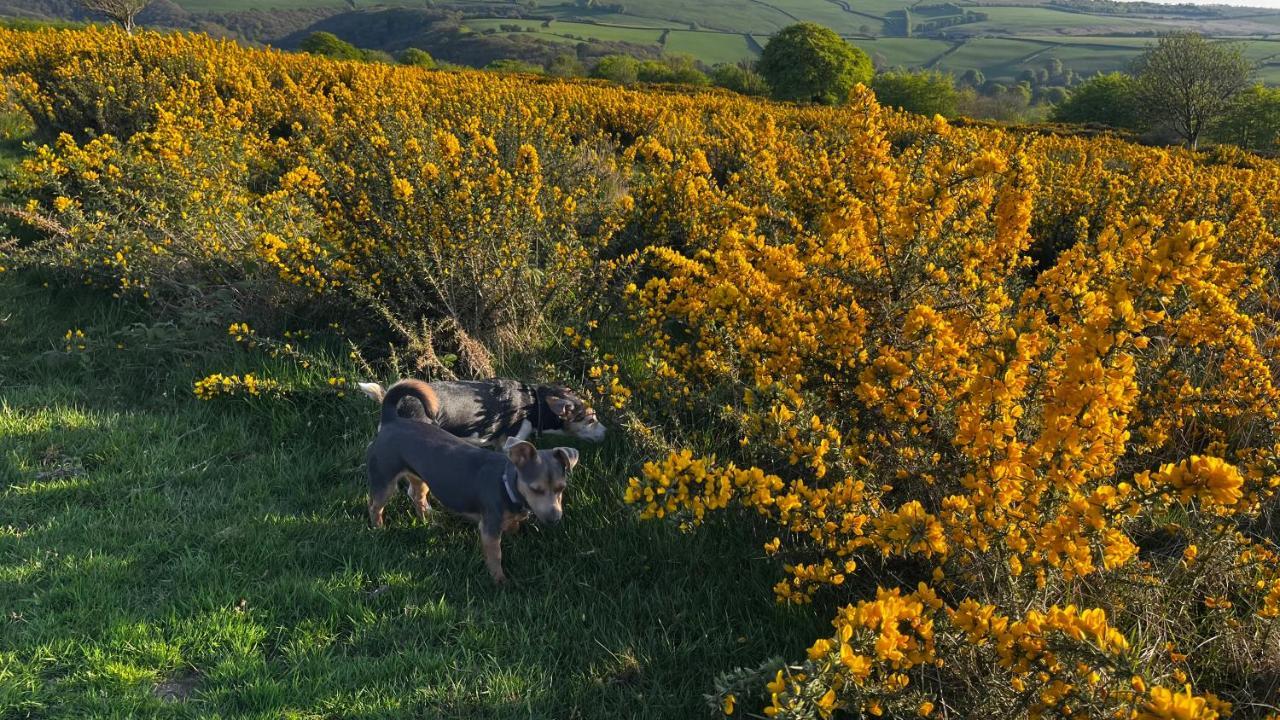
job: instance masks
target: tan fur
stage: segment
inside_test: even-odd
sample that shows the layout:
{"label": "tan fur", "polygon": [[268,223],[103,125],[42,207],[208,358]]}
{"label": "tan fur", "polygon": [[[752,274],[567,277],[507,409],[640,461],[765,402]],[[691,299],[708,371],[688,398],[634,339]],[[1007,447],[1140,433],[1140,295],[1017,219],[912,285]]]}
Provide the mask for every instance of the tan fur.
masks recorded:
{"label": "tan fur", "polygon": [[500,585],[506,582],[506,577],[502,565],[501,536],[489,537],[481,530],[481,537],[486,566],[494,582]]}

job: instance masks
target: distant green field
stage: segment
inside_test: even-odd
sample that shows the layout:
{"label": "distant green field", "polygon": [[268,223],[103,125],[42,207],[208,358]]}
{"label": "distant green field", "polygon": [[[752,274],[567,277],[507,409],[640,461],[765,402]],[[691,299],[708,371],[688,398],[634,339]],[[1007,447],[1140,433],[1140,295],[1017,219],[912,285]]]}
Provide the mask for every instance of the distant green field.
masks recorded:
{"label": "distant green field", "polygon": [[1260,82],[1271,85],[1280,85],[1280,64],[1268,64],[1260,68],[1257,74],[1256,79]]}
{"label": "distant green field", "polygon": [[1153,42],[1153,38],[1133,37],[1120,36],[1112,37],[1096,35],[1082,36],[1040,35],[1019,35],[1018,39],[1055,44],[1066,44],[1086,46],[1104,46],[1109,47],[1142,49]]}
{"label": "distant green field", "polygon": [[[342,7],[348,5],[342,0],[268,0],[261,2],[254,0],[175,0],[175,4],[190,12],[229,12],[253,10],[319,8],[331,7]],[[372,7],[376,3],[357,1],[357,7]]]}
{"label": "distant green field", "polygon": [[635,27],[665,29],[688,29],[689,23],[650,17],[645,17],[608,12],[584,14],[576,7],[563,6],[548,8],[546,13],[564,21],[587,20],[600,25],[611,25],[627,27]]}
{"label": "distant green field", "polygon": [[[1124,69],[1152,40],[1152,34],[1178,28],[1198,28],[1218,38],[1243,41],[1247,57],[1259,65],[1259,78],[1268,83],[1280,81],[1280,9],[1217,8],[1218,16],[1189,19],[1172,11],[1155,15],[1090,13],[1047,6],[1046,0],[1013,0],[1024,4],[982,5],[966,0],[942,7],[944,0],[701,0],[627,0],[623,6],[590,7],[575,0],[538,0],[518,6],[531,18],[505,18],[518,4],[491,0],[437,0],[432,6],[462,11],[464,28],[483,34],[535,38],[568,46],[585,41],[633,44],[664,52],[689,54],[708,64],[752,60],[774,32],[800,20],[827,25],[872,55],[880,67],[931,68],[958,74],[970,69],[980,70],[989,78],[1013,79],[1025,69],[1039,69],[1053,57],[1080,75]],[[345,7],[343,0],[175,0],[182,7],[193,12]],[[986,21],[954,25],[911,37],[884,37],[901,26],[899,11],[911,7],[913,25],[959,14],[955,5],[987,14]],[[353,0],[356,8],[423,7],[420,1]]]}
{"label": "distant green field", "polygon": [[1050,48],[1032,60],[1013,65],[1014,74],[1024,69],[1034,69],[1043,67],[1050,58],[1056,58],[1062,61],[1063,65],[1081,75],[1087,76],[1099,72],[1108,72],[1125,68],[1142,52],[1142,46],[1127,47],[1121,46],[1100,46],[1084,44],[1066,44]]}
{"label": "distant green field", "polygon": [[671,31],[668,36],[665,50],[670,53],[682,53],[694,55],[708,63],[734,63],[755,58],[756,54],[743,35],[684,31]]}
{"label": "distant green field", "polygon": [[977,68],[990,77],[1016,75],[1018,65],[1023,59],[1044,51],[1048,46],[1042,43],[996,38],[978,38],[966,42],[953,52],[948,54],[939,65],[939,69],[958,71]]}
{"label": "distant green field", "polygon": [[1242,44],[1245,57],[1256,63],[1260,63],[1274,59],[1280,56],[1280,39],[1275,40],[1256,40],[1244,41]]}
{"label": "distant green field", "polygon": [[880,38],[872,40],[859,38],[851,41],[852,43],[889,67],[922,67],[951,48],[953,43],[941,40],[908,38]]}
{"label": "distant green field", "polygon": [[541,36],[550,36],[549,40],[562,39],[576,41],[582,39],[625,42],[643,45],[657,45],[663,31],[655,28],[646,29],[621,27],[599,24],[555,21],[544,27],[542,22],[534,20],[504,19],[479,19],[466,21],[466,26],[478,31],[483,31],[488,29],[499,30],[503,27],[519,26],[525,28],[524,32],[531,32]]}
{"label": "distant green field", "polygon": [[[645,0],[640,2],[626,4],[626,14],[644,18],[681,21],[697,27],[732,32],[742,32],[746,31],[770,33],[797,21],[785,12],[765,2],[752,2],[748,0],[705,0],[695,3],[690,3],[683,0]],[[814,8],[827,4],[819,0],[807,0]]]}
{"label": "distant green field", "polygon": [[959,26],[968,34],[1022,35],[1027,34],[1051,34],[1062,30],[1064,34],[1086,31],[1102,34],[1121,32],[1133,32],[1160,26],[1147,21],[1123,17],[1097,15],[1062,11],[1041,7],[1005,6],[980,7],[989,17],[987,21]]}
{"label": "distant green field", "polygon": [[830,27],[841,33],[859,32],[864,26],[873,32],[881,32],[883,28],[883,15],[886,8],[869,9],[864,7],[864,3],[850,2],[848,6],[863,14],[853,14],[834,2],[815,3],[811,0],[766,0],[768,4],[798,17]]}

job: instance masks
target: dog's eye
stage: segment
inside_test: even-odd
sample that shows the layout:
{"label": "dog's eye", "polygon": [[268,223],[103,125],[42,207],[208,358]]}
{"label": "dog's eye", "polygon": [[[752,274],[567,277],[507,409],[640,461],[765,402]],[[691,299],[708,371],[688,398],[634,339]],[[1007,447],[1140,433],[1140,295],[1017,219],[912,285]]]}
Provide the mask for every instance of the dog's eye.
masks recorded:
{"label": "dog's eye", "polygon": [[545,489],[537,486],[529,486],[529,488],[534,494],[541,495],[547,491]]}

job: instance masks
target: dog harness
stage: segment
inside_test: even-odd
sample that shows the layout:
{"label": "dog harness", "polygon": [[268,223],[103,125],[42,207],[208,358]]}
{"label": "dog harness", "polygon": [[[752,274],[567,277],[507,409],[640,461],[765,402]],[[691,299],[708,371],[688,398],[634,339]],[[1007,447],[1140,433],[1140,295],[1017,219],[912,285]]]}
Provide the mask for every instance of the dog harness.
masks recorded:
{"label": "dog harness", "polygon": [[518,474],[516,466],[509,461],[503,473],[503,485],[509,500],[514,507],[509,509],[513,511],[522,511],[527,509],[527,504],[522,496],[519,492],[516,486]]}

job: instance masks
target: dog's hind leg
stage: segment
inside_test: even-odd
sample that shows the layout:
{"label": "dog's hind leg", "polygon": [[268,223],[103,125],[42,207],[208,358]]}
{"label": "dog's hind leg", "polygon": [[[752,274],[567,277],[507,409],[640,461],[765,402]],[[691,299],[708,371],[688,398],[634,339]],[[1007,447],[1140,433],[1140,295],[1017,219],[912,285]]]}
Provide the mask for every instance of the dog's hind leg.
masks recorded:
{"label": "dog's hind leg", "polygon": [[384,520],[384,511],[385,507],[393,496],[397,488],[397,484],[394,478],[386,478],[379,475],[374,469],[370,467],[369,474],[369,488],[368,511],[370,524],[375,528],[383,528]]}
{"label": "dog's hind leg", "polygon": [[427,485],[421,478],[414,474],[405,474],[409,481],[408,493],[413,505],[418,518],[422,521],[426,519],[431,510],[428,498],[429,492]]}

